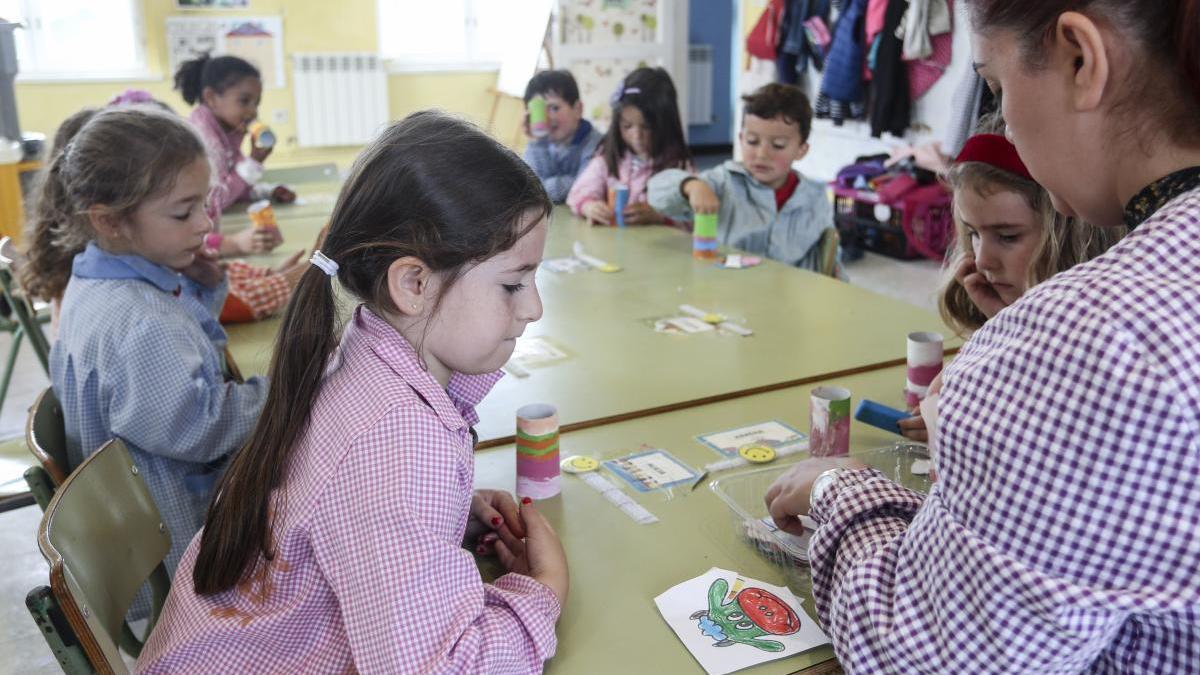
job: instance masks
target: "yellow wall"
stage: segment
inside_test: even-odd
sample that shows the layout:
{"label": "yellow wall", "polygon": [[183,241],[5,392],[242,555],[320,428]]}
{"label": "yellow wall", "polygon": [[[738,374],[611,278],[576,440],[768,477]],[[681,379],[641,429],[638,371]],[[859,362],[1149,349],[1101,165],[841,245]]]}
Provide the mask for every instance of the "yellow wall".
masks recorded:
{"label": "yellow wall", "polygon": [[[189,109],[172,86],[166,58],[165,19],[169,16],[283,16],[286,87],[282,89],[265,88],[258,115],[274,128],[281,142],[268,161],[269,168],[332,161],[346,167],[359,148],[298,148],[295,138],[295,114],[291,84],[290,53],[308,51],[373,51],[377,49],[376,0],[339,0],[335,2],[306,0],[251,0],[248,10],[176,10],[174,0],[142,0],[148,66],[155,75],[152,81],[89,83],[17,83],[16,92],[19,114],[23,131],[40,131],[52,136],[60,121],[82,107],[102,105],[115,94],[129,87],[144,88],[183,114]],[[489,90],[497,80],[494,72],[391,74],[388,84],[391,116],[396,119],[418,109],[437,107],[465,116],[486,127],[495,101]],[[517,129],[523,112],[521,101],[505,97],[500,103],[493,132],[499,140],[517,149],[525,143]],[[287,110],[288,123],[275,124],[272,115],[276,110]]]}

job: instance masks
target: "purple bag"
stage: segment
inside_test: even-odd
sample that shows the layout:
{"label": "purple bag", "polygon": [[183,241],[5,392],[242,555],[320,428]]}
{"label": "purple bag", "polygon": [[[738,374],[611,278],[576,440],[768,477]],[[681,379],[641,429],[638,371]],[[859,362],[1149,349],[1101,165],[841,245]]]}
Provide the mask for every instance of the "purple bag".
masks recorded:
{"label": "purple bag", "polygon": [[883,164],[883,160],[871,160],[863,162],[857,163],[846,166],[839,171],[836,180],[839,185],[849,188],[853,188],[859,177],[869,180],[885,173],[886,171]]}

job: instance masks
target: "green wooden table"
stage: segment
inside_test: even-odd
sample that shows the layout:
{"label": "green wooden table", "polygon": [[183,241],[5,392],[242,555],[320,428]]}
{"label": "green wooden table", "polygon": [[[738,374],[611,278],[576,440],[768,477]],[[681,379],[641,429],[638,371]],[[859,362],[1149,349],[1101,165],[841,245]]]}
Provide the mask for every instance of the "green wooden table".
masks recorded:
{"label": "green wooden table", "polygon": [[[698,673],[703,672],[660,615],[652,599],[664,591],[715,566],[778,585],[791,585],[815,620],[807,577],[798,581],[764,557],[738,533],[731,509],[710,489],[710,482],[757,466],[714,474],[694,490],[676,489],[670,494],[638,494],[605,469],[600,472],[661,519],[657,524],[638,525],[573,475],[562,474],[562,495],[537,504],[561,536],[570,562],[571,590],[559,626],[558,654],[548,663],[547,673],[635,672],[640,673]],[[644,445],[665,449],[697,470],[722,457],[694,439],[697,435],[775,419],[808,433],[808,385],[563,434],[561,455],[584,454],[603,460],[626,454]],[[852,454],[916,489],[928,489],[927,478],[909,474],[910,456],[890,447],[901,437],[854,422],[851,434]],[[901,407],[904,369],[896,367],[820,382],[850,388],[856,403],[866,398]],[[515,448],[511,445],[477,452],[476,486],[515,490]],[[824,647],[745,671],[756,674],[791,673],[833,660],[832,648]]]}
{"label": "green wooden table", "polygon": [[[621,272],[608,274],[593,270],[568,275],[539,269],[538,283],[544,306],[543,319],[527,328],[526,337],[543,337],[566,354],[568,358],[528,370],[528,377],[506,376],[479,407],[481,420],[476,429],[484,446],[512,442],[516,408],[535,401],[556,404],[564,429],[577,429],[903,363],[907,332],[946,331],[940,319],[927,311],[832,279],[770,261],[749,269],[727,270],[692,258],[690,234],[667,227],[606,228],[588,226],[561,207],[555,210],[545,258],[569,257],[576,241],[591,255],[622,266]],[[754,330],[753,337],[714,334],[672,335],[654,331],[653,320],[678,315],[681,303],[729,316]],[[229,327],[231,351],[246,374],[265,373],[278,320]],[[306,205],[276,208],[286,241],[269,259],[278,259],[300,247],[309,248],[327,218]],[[233,229],[249,222],[227,217],[225,227]]]}

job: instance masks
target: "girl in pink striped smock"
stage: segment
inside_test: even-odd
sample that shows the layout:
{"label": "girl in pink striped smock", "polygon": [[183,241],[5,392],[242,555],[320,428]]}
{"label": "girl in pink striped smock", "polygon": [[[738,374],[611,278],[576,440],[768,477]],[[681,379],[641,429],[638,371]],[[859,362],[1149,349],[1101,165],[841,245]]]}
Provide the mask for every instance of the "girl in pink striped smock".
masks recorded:
{"label": "girl in pink striped smock", "polygon": [[[295,291],[280,331],[266,407],[251,439],[230,464],[203,528],[187,549],[160,619],[137,664],[139,672],[538,672],[556,648],[554,628],[567,592],[566,560],[559,539],[539,513],[504,493],[472,490],[475,406],[490,390],[525,326],[541,317],[541,302],[533,279],[545,244],[550,203],[535,174],[516,156],[469,123],[435,112],[418,112],[393,125],[359,157],[335,207],[327,237]],[[509,572],[491,584],[483,583],[471,552],[495,554]],[[360,301],[339,340],[335,328],[339,317],[333,280]]]}

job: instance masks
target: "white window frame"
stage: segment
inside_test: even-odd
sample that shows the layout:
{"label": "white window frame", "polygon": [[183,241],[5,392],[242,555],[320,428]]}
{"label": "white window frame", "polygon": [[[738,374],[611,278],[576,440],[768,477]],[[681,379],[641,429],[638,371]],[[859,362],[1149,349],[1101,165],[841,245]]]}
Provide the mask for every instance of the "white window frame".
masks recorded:
{"label": "white window frame", "polygon": [[479,28],[475,8],[477,2],[495,2],[501,0],[438,0],[442,2],[463,2],[465,16],[464,29],[466,36],[466,53],[457,57],[435,56],[423,56],[419,54],[402,54],[389,53],[385,46],[385,29],[380,16],[380,6],[393,0],[376,0],[376,21],[378,33],[379,51],[384,59],[389,73],[473,72],[482,71],[498,71],[501,63],[496,58],[474,52],[479,41],[474,37]]}
{"label": "white window frame", "polygon": [[34,83],[79,82],[132,82],[151,81],[160,79],[149,67],[147,60],[147,50],[143,4],[141,0],[127,0],[134,23],[134,34],[136,62],[131,68],[107,72],[85,71],[41,71],[37,69],[40,51],[53,47],[45,44],[45,39],[40,33],[40,4],[51,0],[20,0],[23,16],[22,27],[17,31],[24,31],[33,63],[19,63],[17,82]]}

